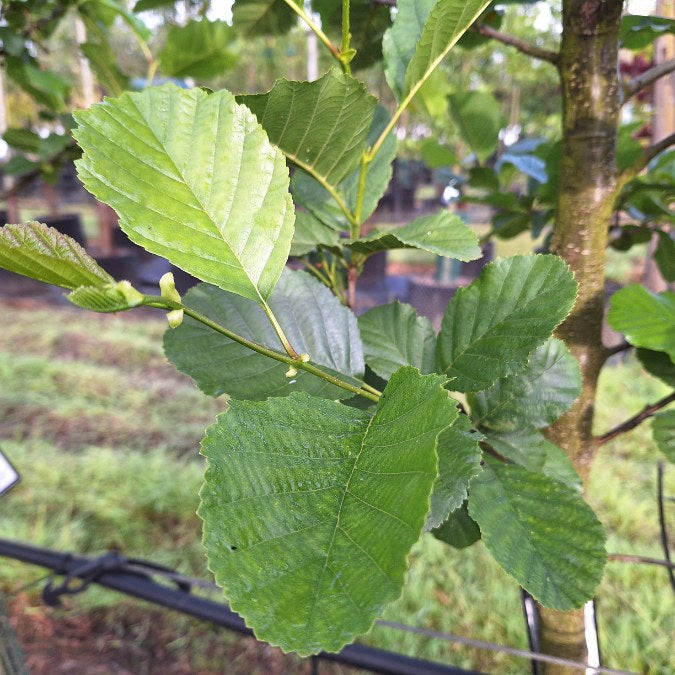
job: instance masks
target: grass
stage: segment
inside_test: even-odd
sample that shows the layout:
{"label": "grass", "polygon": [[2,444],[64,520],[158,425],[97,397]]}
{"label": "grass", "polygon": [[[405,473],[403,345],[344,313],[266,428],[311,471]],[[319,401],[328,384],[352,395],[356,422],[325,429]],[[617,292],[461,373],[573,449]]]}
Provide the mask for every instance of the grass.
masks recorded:
{"label": "grass", "polygon": [[[166,363],[160,348],[164,322],[151,314],[142,321],[130,315],[95,316],[68,309],[49,310],[0,307],[4,318],[0,338],[0,443],[23,476],[23,482],[0,501],[0,535],[58,549],[92,553],[110,548],[165,564],[191,575],[206,576],[196,510],[203,466],[196,450],[204,428],[225,404],[205,397]],[[386,610],[386,619],[525,648],[526,642],[517,585],[501,571],[480,543],[466,551],[455,551],[425,535],[412,552],[410,572],[401,598]],[[610,563],[598,594],[600,628],[605,665],[648,673],[668,673],[673,625],[673,601],[664,569]],[[609,531],[608,551],[660,556],[655,495],[655,465],[660,457],[651,439],[648,423],[603,447],[593,471],[588,498]],[[525,661],[376,626],[362,641],[413,655],[494,673],[524,673],[530,667]],[[665,387],[630,360],[604,370],[598,404],[597,430],[604,431],[662,395]],[[122,616],[134,604],[115,594],[94,588],[69,602],[75,610],[90,612],[104,607]],[[0,588],[15,589],[39,575],[37,570],[3,560],[0,570]],[[203,637],[173,643],[176,655],[187,649],[201,649]],[[667,494],[675,495],[675,471],[669,470]],[[178,616],[167,614],[182,627]]]}

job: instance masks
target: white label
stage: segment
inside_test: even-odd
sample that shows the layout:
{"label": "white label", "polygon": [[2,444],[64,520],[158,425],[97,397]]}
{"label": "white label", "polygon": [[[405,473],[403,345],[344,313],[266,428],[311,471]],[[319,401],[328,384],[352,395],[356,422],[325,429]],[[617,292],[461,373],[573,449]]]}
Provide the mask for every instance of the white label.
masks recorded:
{"label": "white label", "polygon": [[0,449],[0,497],[18,482],[19,476],[17,472],[9,462]]}

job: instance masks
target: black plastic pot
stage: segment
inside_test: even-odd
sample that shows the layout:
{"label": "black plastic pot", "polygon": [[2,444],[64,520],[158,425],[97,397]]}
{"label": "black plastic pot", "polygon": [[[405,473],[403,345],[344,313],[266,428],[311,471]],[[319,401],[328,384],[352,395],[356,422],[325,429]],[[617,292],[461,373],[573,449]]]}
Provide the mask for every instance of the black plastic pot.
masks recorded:
{"label": "black plastic pot", "polygon": [[37,221],[53,227],[63,234],[69,236],[83,246],[86,246],[86,240],[79,214],[64,214],[57,216],[47,216],[36,218]]}

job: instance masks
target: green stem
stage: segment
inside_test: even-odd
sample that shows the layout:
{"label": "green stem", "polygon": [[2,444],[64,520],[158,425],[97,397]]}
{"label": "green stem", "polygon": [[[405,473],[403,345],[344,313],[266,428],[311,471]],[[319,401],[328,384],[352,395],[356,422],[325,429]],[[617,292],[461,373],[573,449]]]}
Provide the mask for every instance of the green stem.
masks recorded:
{"label": "green stem", "polygon": [[365,196],[366,182],[368,169],[371,161],[368,156],[368,152],[364,152],[361,159],[357,195],[354,213],[354,223],[351,224],[351,236],[354,240],[360,236],[360,230],[362,223],[362,213]]}
{"label": "green stem", "polygon": [[298,359],[299,355],[290,343],[272,310],[264,300],[261,305],[272,326],[287,354],[293,359]]}
{"label": "green stem", "polygon": [[215,331],[257,353],[296,368],[303,370],[347,391],[376,402],[380,401],[378,396],[364,388],[358,387],[326,373],[313,364],[302,361],[300,357],[293,358],[240,336],[208,318],[204,315],[180,303],[168,300],[159,296],[145,295],[143,305],[169,311],[174,310],[183,310],[185,314]]}
{"label": "green stem", "polygon": [[350,63],[354,55],[351,51],[350,14],[350,0],[342,0],[342,43],[340,53],[340,59],[344,73],[351,76],[351,68]]}
{"label": "green stem", "polygon": [[283,0],[307,25],[317,36],[319,39],[343,68],[344,70],[344,65],[339,51],[321,29],[305,11],[304,8],[298,5],[292,0]]}

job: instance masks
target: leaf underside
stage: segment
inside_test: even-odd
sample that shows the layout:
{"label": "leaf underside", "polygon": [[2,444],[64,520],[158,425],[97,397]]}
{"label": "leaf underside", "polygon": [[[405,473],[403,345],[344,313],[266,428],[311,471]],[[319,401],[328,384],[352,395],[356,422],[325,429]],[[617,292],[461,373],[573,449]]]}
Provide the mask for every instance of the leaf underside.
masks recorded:
{"label": "leaf underside", "polygon": [[452,417],[455,406],[442,388],[443,377],[419,375],[413,368],[403,368],[394,375],[385,390],[374,415],[330,401],[303,394],[257,403],[235,401],[208,431],[201,448],[209,463],[199,513],[204,522],[204,541],[211,570],[228,597],[232,608],[243,616],[259,638],[305,656],[323,650],[336,651],[369,628],[380,611],[400,593],[406,568],[406,557],[422,530],[436,473],[436,438]]}

